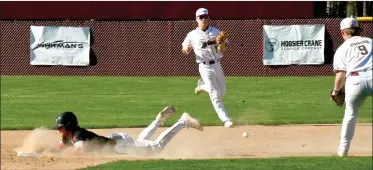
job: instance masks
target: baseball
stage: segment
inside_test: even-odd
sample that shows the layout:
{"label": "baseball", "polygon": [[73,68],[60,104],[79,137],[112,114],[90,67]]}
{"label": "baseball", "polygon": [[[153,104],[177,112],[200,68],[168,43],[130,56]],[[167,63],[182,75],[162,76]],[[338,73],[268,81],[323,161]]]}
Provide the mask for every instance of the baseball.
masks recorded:
{"label": "baseball", "polygon": [[242,137],[247,138],[248,136],[247,132],[243,132]]}

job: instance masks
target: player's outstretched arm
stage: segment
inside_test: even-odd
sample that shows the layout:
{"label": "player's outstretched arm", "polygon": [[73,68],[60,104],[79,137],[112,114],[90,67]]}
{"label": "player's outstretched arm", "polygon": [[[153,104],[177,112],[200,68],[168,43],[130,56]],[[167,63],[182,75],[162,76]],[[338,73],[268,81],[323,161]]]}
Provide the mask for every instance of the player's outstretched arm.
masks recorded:
{"label": "player's outstretched arm", "polygon": [[182,50],[183,54],[188,55],[192,50],[192,42],[191,38],[192,36],[191,32],[189,32],[182,43]]}
{"label": "player's outstretched arm", "polygon": [[185,45],[187,46],[183,46],[182,50],[183,54],[187,55],[191,52],[192,48],[192,46],[190,45]]}
{"label": "player's outstretched arm", "polygon": [[343,86],[346,78],[346,72],[344,71],[338,71],[336,74],[334,86],[333,93],[340,91],[340,90]]}

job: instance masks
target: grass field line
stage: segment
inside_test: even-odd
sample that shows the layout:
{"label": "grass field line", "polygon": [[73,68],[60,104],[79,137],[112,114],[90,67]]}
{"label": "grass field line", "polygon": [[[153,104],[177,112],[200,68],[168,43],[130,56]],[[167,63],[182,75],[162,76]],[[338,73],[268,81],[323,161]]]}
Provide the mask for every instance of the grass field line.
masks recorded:
{"label": "grass field line", "polygon": [[141,161],[117,161],[93,167],[84,168],[84,170],[98,170],[121,169],[127,169],[136,170],[149,169],[178,170],[209,170],[213,169],[226,170],[246,170],[250,169],[261,170],[273,170],[277,169],[286,170],[308,170],[312,169],[325,170],[338,170],[342,169],[347,170],[356,170],[358,166],[360,170],[370,170],[372,167],[372,162],[370,157],[339,158],[337,157],[286,157],[282,158],[238,159],[221,159],[199,160],[163,160]]}
{"label": "grass field line", "polygon": [[[175,105],[178,109],[177,113],[166,122],[164,126],[170,126],[178,119],[182,112],[192,113],[204,126],[222,126],[222,122],[218,118],[207,93],[204,92],[195,96],[194,91],[198,77],[136,77],[64,76],[1,76],[1,129],[32,129],[43,126],[52,127],[55,122],[55,116],[64,111],[72,111],[77,114],[81,126],[88,128],[117,128],[140,127],[146,126],[154,119],[155,115],[167,105]],[[251,125],[320,124],[341,124],[343,119],[344,107],[338,107],[330,101],[330,89],[334,81],[334,77],[231,77],[226,77],[227,85],[227,93],[223,100],[226,108],[236,125]],[[372,123],[372,99],[369,97],[362,107],[357,123]]]}

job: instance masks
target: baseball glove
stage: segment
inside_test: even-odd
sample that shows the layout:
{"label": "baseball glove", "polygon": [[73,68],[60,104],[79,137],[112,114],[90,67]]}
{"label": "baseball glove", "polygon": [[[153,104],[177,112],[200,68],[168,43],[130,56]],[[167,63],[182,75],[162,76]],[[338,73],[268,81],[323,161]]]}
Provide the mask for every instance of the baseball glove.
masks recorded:
{"label": "baseball glove", "polygon": [[226,42],[227,37],[227,33],[225,31],[221,31],[217,37],[216,38],[216,45],[217,43],[216,49],[218,52],[222,52],[225,51],[226,47],[225,40]]}
{"label": "baseball glove", "polygon": [[227,33],[225,31],[221,31],[217,37],[216,38],[216,43],[219,44],[224,43],[226,41],[227,37]]}
{"label": "baseball glove", "polygon": [[343,86],[337,94],[333,96],[332,94],[333,90],[330,95],[331,95],[331,100],[333,100],[338,106],[342,107],[345,102],[345,86]]}

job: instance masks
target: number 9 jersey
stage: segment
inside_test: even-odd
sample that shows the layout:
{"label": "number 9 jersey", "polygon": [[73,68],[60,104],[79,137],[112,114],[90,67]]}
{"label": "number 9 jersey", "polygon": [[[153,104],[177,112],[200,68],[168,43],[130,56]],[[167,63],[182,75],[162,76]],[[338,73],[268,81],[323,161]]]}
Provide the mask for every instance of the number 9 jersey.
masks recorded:
{"label": "number 9 jersey", "polygon": [[334,70],[335,71],[339,70],[346,71],[346,77],[349,77],[352,72],[364,72],[372,70],[372,39],[370,38],[358,36],[353,36],[345,41],[337,50],[334,56],[334,60],[333,64]]}

